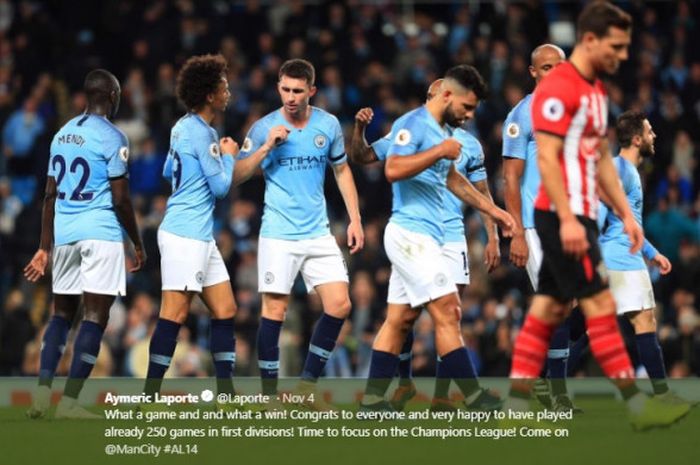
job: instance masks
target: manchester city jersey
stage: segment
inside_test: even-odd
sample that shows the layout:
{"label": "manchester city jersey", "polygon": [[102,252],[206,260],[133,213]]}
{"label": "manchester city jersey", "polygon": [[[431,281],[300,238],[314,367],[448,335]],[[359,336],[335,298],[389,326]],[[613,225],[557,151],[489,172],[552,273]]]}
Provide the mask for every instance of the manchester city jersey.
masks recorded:
{"label": "manchester city jersey", "polygon": [[213,212],[216,198],[224,197],[228,192],[233,175],[234,161],[233,156],[221,156],[217,132],[198,115],[193,113],[188,113],[179,120],[171,130],[170,148],[165,164],[163,173],[172,183],[172,193],[168,200],[166,213],[160,228],[165,231],[183,237],[204,241],[213,241]]}
{"label": "manchester city jersey", "polygon": [[[635,254],[630,253],[631,243],[628,236],[624,231],[624,225],[618,216],[604,206],[602,202],[598,219],[602,232],[599,239],[603,259],[607,268],[613,270],[621,271],[644,270],[646,266],[643,257],[651,259],[659,252],[645,239],[643,249]],[[635,219],[642,226],[643,192],[639,174],[635,166],[629,161],[619,155],[614,161],[622,186]]]}
{"label": "manchester city jersey", "polygon": [[48,175],[56,180],[58,194],[55,205],[54,228],[54,244],[58,246],[82,240],[101,240],[122,242],[122,230],[113,207],[111,188],[109,182],[110,178],[117,178],[127,174],[128,142],[124,134],[103,116],[85,114],[72,119],[58,131],[51,142]]}
{"label": "manchester city jersey", "polygon": [[311,107],[311,114],[306,126],[302,129],[294,128],[285,120],[281,109],[268,114],[253,125],[245,140],[239,157],[243,159],[253,154],[264,144],[271,128],[281,125],[287,127],[290,131],[285,141],[271,150],[261,163],[265,181],[264,210],[260,234],[263,237],[286,240],[299,240],[316,238],[330,233],[324,190],[325,175],[327,166],[347,163],[342,130],[336,117],[316,107]]}
{"label": "manchester city jersey", "polygon": [[[390,221],[410,231],[429,235],[440,244],[444,244],[444,222],[446,210],[446,178],[453,161],[442,158],[415,176],[392,183],[393,205]],[[448,130],[440,126],[424,106],[408,113],[394,123],[391,130],[392,144],[387,152],[388,156],[407,156],[428,150],[444,141],[451,134]]]}
{"label": "manchester city jersey", "polygon": [[532,94],[529,94],[514,107],[508,115],[503,125],[503,156],[518,159],[525,160],[525,169],[520,182],[522,203],[521,210],[523,228],[534,228],[534,204],[540,185],[540,176],[537,164],[537,147],[532,128],[531,110]]}
{"label": "manchester city jersey", "polygon": [[[461,149],[459,157],[454,162],[456,170],[467,178],[470,182],[475,183],[487,179],[487,175],[484,164],[484,156],[482,147],[477,138],[462,128],[456,128],[452,136],[459,141],[461,145]],[[464,240],[465,236],[465,231],[463,217],[463,202],[451,192],[446,192],[446,215],[444,220],[445,228],[445,242],[460,242]]]}

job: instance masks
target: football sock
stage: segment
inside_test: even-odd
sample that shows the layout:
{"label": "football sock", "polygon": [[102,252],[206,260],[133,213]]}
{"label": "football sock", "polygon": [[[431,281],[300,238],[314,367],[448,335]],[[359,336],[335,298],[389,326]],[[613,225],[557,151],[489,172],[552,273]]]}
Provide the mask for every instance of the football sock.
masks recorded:
{"label": "football sock", "polygon": [[666,380],[666,375],[662,352],[657,337],[656,332],[640,333],[635,336],[638,351],[640,359],[648,374],[652,384],[653,390],[655,394],[663,394],[668,391],[668,386]]}
{"label": "football sock", "polygon": [[262,317],[257,336],[258,363],[262,381],[263,394],[268,395],[277,395],[277,384],[279,368],[279,337],[282,326],[282,322],[269,319]]}
{"label": "football sock", "polygon": [[574,343],[570,346],[569,355],[567,366],[567,375],[570,376],[572,375],[578,366],[581,358],[584,352],[589,345],[588,335],[585,332],[580,338],[576,339]]}
{"label": "football sock", "polygon": [[451,381],[450,376],[446,369],[444,364],[442,363],[442,359],[438,356],[436,367],[436,377],[434,394],[434,398],[440,398],[447,399],[449,396],[449,386]]}
{"label": "football sock", "polygon": [[468,397],[478,390],[479,386],[476,372],[466,347],[462,347],[452,351],[445,355],[441,356],[441,364],[450,378],[453,379],[465,397]]}
{"label": "football sock", "polygon": [[149,360],[146,384],[144,391],[146,395],[153,395],[160,391],[163,378],[170,365],[171,361],[177,342],[177,337],[181,326],[179,323],[159,317],[149,345]]}
{"label": "football sock", "polygon": [[553,333],[551,339],[547,356],[548,376],[551,383],[553,397],[567,393],[566,384],[567,361],[569,354],[569,339],[570,335],[569,322],[568,317]]}
{"label": "football sock", "polygon": [[64,392],[65,396],[77,399],[85,380],[90,374],[96,362],[100,348],[100,344],[104,329],[97,323],[90,321],[83,321],[80,326],[79,330],[74,343],[74,354]]}
{"label": "football sock", "polygon": [[337,318],[327,314],[323,313],[319,320],[313,333],[311,339],[308,352],[302,374],[302,379],[306,381],[316,381],[322,374],[328,359],[329,359],[336,344],[338,336],[345,321],[343,318]]}
{"label": "football sock", "polygon": [[58,364],[64,351],[67,338],[71,324],[67,319],[57,315],[53,315],[49,322],[43,337],[40,358],[39,385],[51,386]]}
{"label": "football sock", "polygon": [[586,319],[590,343],[590,348],[598,363],[606,376],[617,386],[626,401],[639,392],[634,382],[634,371],[620,332],[615,314],[600,316]]}
{"label": "football sock", "polygon": [[412,329],[407,335],[399,355],[399,365],[398,369],[399,377],[399,385],[409,385],[412,381],[412,348],[414,340],[414,333]]}
{"label": "football sock", "polygon": [[399,363],[399,357],[391,353],[381,351],[373,350],[372,353],[369,375],[365,392],[365,399],[372,398],[376,400],[381,400],[384,396],[393,378]]}
{"label": "football sock", "polygon": [[227,319],[212,319],[210,331],[210,349],[213,360],[217,382],[217,392],[224,393],[234,394],[232,378],[236,359],[234,329],[234,318]]}
{"label": "football sock", "polygon": [[510,377],[512,381],[510,392],[510,397],[524,397],[529,398],[531,386],[530,379],[536,378],[540,373],[544,364],[551,337],[555,329],[554,325],[548,324],[528,313],[522,328],[515,342]]}

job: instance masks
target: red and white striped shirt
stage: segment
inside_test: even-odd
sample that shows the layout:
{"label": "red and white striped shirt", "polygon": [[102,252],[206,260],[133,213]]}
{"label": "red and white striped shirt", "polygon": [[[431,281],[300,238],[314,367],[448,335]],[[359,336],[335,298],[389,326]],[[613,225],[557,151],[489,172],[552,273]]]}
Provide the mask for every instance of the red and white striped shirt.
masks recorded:
{"label": "red and white striped shirt", "polygon": [[[558,157],[570,207],[574,214],[596,219],[598,210],[597,183],[596,179],[597,163],[600,158],[600,138],[606,135],[608,114],[607,94],[601,81],[596,79],[593,83],[584,78],[570,62],[564,62],[551,71],[538,85],[533,95],[532,112],[533,133],[539,131],[562,137],[564,141],[563,147]],[[541,183],[534,207],[539,210],[556,211]]]}

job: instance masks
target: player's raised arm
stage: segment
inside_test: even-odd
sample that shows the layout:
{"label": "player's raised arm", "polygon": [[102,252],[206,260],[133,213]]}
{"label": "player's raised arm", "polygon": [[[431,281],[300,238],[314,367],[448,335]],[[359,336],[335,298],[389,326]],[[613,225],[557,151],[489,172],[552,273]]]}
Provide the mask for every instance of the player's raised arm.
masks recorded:
{"label": "player's raised arm", "polygon": [[196,150],[201,169],[206,178],[210,190],[215,197],[222,198],[226,196],[230,188],[233,177],[234,167],[235,161],[234,157],[238,152],[238,144],[229,137],[222,137],[217,145],[216,141],[204,147],[202,142],[199,143]]}
{"label": "player's raised arm", "polygon": [[348,153],[350,160],[354,163],[365,165],[379,160],[379,159],[372,146],[368,144],[365,135],[365,128],[371,123],[373,116],[373,112],[371,108],[366,107],[359,110],[355,116],[355,123]]}
{"label": "player's raised arm", "polygon": [[622,189],[619,176],[612,160],[606,138],[601,138],[600,149],[600,158],[597,172],[599,185],[610,205],[623,222],[625,230],[629,237],[632,245],[630,249],[631,254],[639,251],[644,243],[644,237],[641,228],[635,219],[628,202],[627,197]]}
{"label": "player's raised arm", "polygon": [[488,198],[476,189],[472,183],[456,170],[453,164],[447,176],[447,188],[456,196],[465,203],[493,218],[501,227],[505,236],[510,237],[512,233],[515,223],[511,215],[497,206]]}
{"label": "player's raised arm", "polygon": [[57,187],[55,178],[50,174],[46,183],[42,212],[42,225],[39,248],[34,255],[30,262],[24,267],[24,274],[27,280],[31,282],[36,282],[45,274],[47,265],[53,242],[53,232],[54,222],[55,202],[57,195]]}
{"label": "player's raised arm", "polygon": [[255,126],[250,130],[241,149],[235,168],[233,181],[235,186],[239,185],[249,179],[274,147],[283,144],[291,131],[283,125],[279,125],[269,129],[266,135],[262,134],[261,129]]}

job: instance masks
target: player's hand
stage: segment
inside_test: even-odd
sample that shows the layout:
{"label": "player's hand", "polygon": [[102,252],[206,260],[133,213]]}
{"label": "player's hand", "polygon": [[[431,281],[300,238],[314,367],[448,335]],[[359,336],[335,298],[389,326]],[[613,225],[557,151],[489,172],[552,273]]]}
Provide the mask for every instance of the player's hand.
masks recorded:
{"label": "player's hand", "polygon": [[49,256],[48,252],[40,248],[34,255],[30,262],[24,267],[24,275],[27,280],[31,282],[36,282],[45,275],[46,270],[48,263]]}
{"label": "player's hand", "polygon": [[364,233],[361,222],[360,220],[351,221],[347,229],[347,234],[348,246],[352,255],[359,251],[364,247]]}
{"label": "player's hand", "polygon": [[672,265],[669,259],[665,256],[658,252],[655,257],[651,261],[654,265],[658,267],[661,274],[664,275],[668,274],[672,269]]}
{"label": "player's hand", "polygon": [[499,242],[497,238],[493,238],[495,239],[489,240],[485,248],[484,255],[484,263],[489,274],[500,264],[501,258]]}
{"label": "player's hand", "polygon": [[134,273],[142,269],[142,268],[146,262],[147,258],[146,254],[142,247],[134,247],[134,258],[133,265],[129,268],[128,272]]}
{"label": "player's hand", "polygon": [[506,237],[512,237],[513,234],[516,227],[516,223],[512,216],[506,211],[498,207],[494,207],[490,215],[497,223],[500,226],[502,234]]}
{"label": "player's hand", "polygon": [[587,239],[585,227],[573,216],[569,219],[561,222],[560,227],[560,237],[562,244],[563,251],[567,254],[572,255],[577,258],[582,257],[588,250],[590,245]]}
{"label": "player's hand", "polygon": [[365,127],[370,124],[373,118],[373,111],[370,107],[366,107],[361,109],[356,113],[355,118],[355,124],[361,127]]}
{"label": "player's hand", "polygon": [[239,147],[237,143],[230,137],[224,137],[220,139],[220,149],[223,154],[229,154],[235,156],[239,153]]}
{"label": "player's hand", "polygon": [[644,237],[643,232],[640,226],[634,218],[630,216],[627,219],[623,220],[624,230],[627,234],[631,242],[630,253],[635,254],[641,249],[644,243]]}
{"label": "player's hand", "polygon": [[272,148],[285,142],[290,132],[288,128],[282,125],[278,125],[270,129],[265,143],[267,147]]}
{"label": "player's hand", "polygon": [[529,250],[525,236],[522,230],[519,232],[514,234],[511,241],[509,255],[511,263],[517,267],[524,268],[527,263],[529,255]]}
{"label": "player's hand", "polygon": [[441,151],[442,157],[450,160],[454,160],[458,158],[461,150],[461,143],[453,138],[448,138],[440,144]]}

